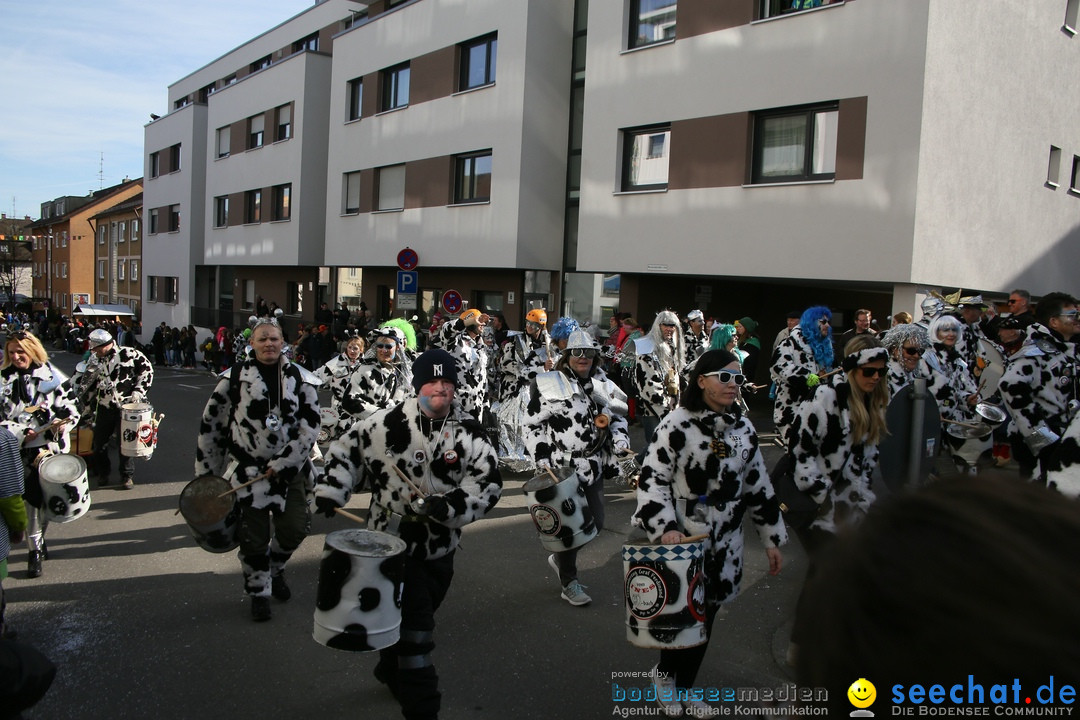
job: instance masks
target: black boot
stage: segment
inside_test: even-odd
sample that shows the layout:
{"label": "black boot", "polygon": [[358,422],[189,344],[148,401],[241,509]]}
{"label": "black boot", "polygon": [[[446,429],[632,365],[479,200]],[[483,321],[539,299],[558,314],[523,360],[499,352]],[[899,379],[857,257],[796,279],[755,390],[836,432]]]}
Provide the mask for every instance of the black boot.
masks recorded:
{"label": "black boot", "polygon": [[30,550],[28,556],[28,567],[27,578],[36,578],[42,576],[42,557],[39,551]]}
{"label": "black boot", "polygon": [[49,559],[49,555],[47,546],[46,541],[42,537],[40,553],[41,555],[41,559],[46,561]]}

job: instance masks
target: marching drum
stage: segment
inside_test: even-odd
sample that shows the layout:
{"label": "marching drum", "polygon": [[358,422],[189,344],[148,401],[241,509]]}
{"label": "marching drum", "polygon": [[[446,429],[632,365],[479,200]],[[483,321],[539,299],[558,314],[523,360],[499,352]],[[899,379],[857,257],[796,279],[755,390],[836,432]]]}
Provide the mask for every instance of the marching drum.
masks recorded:
{"label": "marching drum", "polygon": [[1000,349],[988,339],[980,337],[978,341],[978,348],[979,358],[977,362],[981,366],[985,363],[978,378],[981,389],[980,394],[985,397],[993,397],[998,391],[1000,381],[1004,373],[1006,360]]}
{"label": "marching drum", "polygon": [[325,444],[336,438],[339,434],[338,430],[339,418],[337,413],[332,407],[322,407],[320,410],[320,429],[317,438],[317,444]]}
{"label": "marching drum", "polygon": [[50,522],[65,523],[81,517],[89,510],[91,503],[86,462],[79,455],[60,454],[47,457],[38,464],[37,469],[44,500],[44,507]]}
{"label": "marching drum", "polygon": [[321,644],[334,649],[355,652],[365,652],[383,649],[398,642],[400,634],[402,593],[406,543],[399,538],[379,531],[360,529],[333,531],[326,536],[319,572],[312,638]]}
{"label": "marching drum", "polygon": [[121,454],[127,457],[141,457],[149,459],[152,455],[156,446],[157,439],[152,407],[148,403],[137,402],[121,405]]}
{"label": "marching drum", "polygon": [[553,472],[547,471],[526,482],[523,488],[531,517],[539,533],[542,546],[550,552],[561,552],[582,546],[596,537],[598,532],[582,486],[576,474],[570,468],[559,468],[559,476],[570,473],[558,482],[552,477]]}
{"label": "marching drum", "polygon": [[188,525],[197,544],[205,550],[214,553],[228,552],[239,546],[237,534],[240,516],[240,509],[236,502],[235,494],[231,493],[223,498],[219,496],[231,489],[230,483],[220,476],[204,475],[188,483],[181,492],[179,500],[179,509]]}
{"label": "marching drum", "polygon": [[950,443],[953,455],[960,458],[971,468],[975,468],[980,457],[992,448],[992,439],[993,429],[988,423],[981,422],[968,425],[948,424],[947,433],[955,440]]}
{"label": "marching drum", "polygon": [[703,572],[703,544],[699,541],[672,545],[650,544],[624,544],[622,550],[627,633],[628,642],[636,646],[646,648],[675,649],[699,646],[707,641],[705,623],[706,613],[705,584]]}

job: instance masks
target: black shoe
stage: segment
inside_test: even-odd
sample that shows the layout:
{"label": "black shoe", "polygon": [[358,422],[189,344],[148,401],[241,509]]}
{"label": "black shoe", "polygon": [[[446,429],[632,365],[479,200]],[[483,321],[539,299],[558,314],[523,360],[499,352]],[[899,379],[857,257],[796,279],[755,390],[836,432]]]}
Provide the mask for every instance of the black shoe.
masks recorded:
{"label": "black shoe", "polygon": [[272,577],[271,595],[280,601],[287,602],[291,597],[291,590],[285,582],[284,574],[283,572]]}
{"label": "black shoe", "polygon": [[43,537],[41,544],[41,548],[40,552],[42,560],[49,560],[49,555],[47,545]]}
{"label": "black shoe", "polygon": [[268,598],[260,596],[252,596],[251,612],[252,618],[255,622],[262,622],[270,620],[272,616],[272,611]]}
{"label": "black shoe", "polygon": [[28,555],[28,565],[27,578],[36,578],[42,576],[42,557],[40,552],[31,550]]}
{"label": "black shoe", "polygon": [[127,490],[133,489],[134,485],[133,479],[129,477],[129,478],[124,479],[124,481],[120,488],[120,489]]}

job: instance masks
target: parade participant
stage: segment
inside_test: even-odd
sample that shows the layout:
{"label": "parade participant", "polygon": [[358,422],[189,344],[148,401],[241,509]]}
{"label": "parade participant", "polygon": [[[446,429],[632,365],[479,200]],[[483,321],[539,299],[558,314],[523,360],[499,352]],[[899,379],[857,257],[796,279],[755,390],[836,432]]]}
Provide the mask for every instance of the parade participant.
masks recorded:
{"label": "parade participant", "polygon": [[341,407],[344,414],[342,433],[357,420],[366,418],[381,409],[392,407],[411,395],[411,371],[405,355],[405,339],[398,328],[384,325],[372,332],[372,348],[354,373],[342,398]]}
{"label": "parade participant", "polygon": [[[931,383],[945,377],[939,373],[933,373],[922,359],[929,347],[929,336],[922,326],[914,324],[901,324],[893,327],[885,336],[882,341],[890,355],[888,366],[888,383],[891,397],[895,395],[900,389],[918,378],[925,378]],[[936,390],[931,388],[931,394],[936,396]]]}
{"label": "parade participant", "polygon": [[1044,479],[1048,464],[1060,447],[1059,442],[1069,423],[1076,416],[1080,398],[1077,386],[1080,370],[1075,347],[1070,341],[1080,330],[1077,320],[1077,299],[1065,293],[1055,292],[1043,297],[1038,305],[1035,323],[1027,327],[1028,338],[1022,348],[1007,359],[1006,368],[999,385],[1003,401],[1016,429],[1012,444],[1013,456],[1019,464],[1022,477]]}
{"label": "parade participant", "polygon": [[961,328],[956,347],[961,357],[967,365],[974,379],[978,380],[981,370],[979,361],[983,356],[980,345],[980,341],[987,339],[984,313],[989,309],[989,305],[983,302],[981,295],[962,297],[957,306],[962,319]]}
{"label": "parade participant", "polygon": [[439,331],[439,347],[450,353],[455,359],[459,372],[459,379],[456,394],[460,407],[482,423],[486,422],[490,408],[489,383],[490,354],[482,339],[482,333],[490,318],[476,309],[465,310],[456,320],[444,322]]}
{"label": "parade participant", "polygon": [[[111,464],[108,451],[109,442],[114,433],[119,437],[122,404],[146,399],[155,377],[152,363],[137,349],[117,346],[112,336],[105,329],[91,331],[89,338],[90,351],[96,358],[95,378],[87,385],[88,392],[94,393],[96,404],[93,441],[93,467],[97,475],[98,487],[110,484]],[[122,489],[131,489],[134,484],[135,458],[126,456],[118,450]],[[91,407],[94,402],[86,401]]]}
{"label": "parade participant", "polygon": [[[310,528],[307,497],[312,475],[308,460],[320,429],[320,411],[315,376],[282,357],[283,336],[276,319],[259,318],[251,335],[253,358],[242,360],[222,374],[203,411],[196,451],[195,476],[212,475],[224,477],[234,487],[241,514],[239,525],[239,555],[246,593],[251,597],[251,617],[258,622],[271,619],[270,595],[284,602],[292,596],[284,575],[285,564],[307,535]],[[228,472],[231,463],[238,463],[235,473]],[[240,487],[253,479],[255,483]]]}
{"label": "parade participant", "polygon": [[[551,340],[553,344],[552,351],[552,357],[550,361],[550,367],[545,366],[547,370],[551,370],[566,346],[572,333],[580,329],[585,330],[573,317],[565,316],[558,319],[552,326],[550,334]],[[595,340],[595,336],[590,333],[590,335]]]}
{"label": "parade participant", "polygon": [[[853,339],[846,348],[841,367],[844,373],[841,380],[818,386],[811,399],[800,405],[789,434],[789,453],[794,464],[794,484],[819,506],[817,515],[808,526],[795,529],[810,559],[807,577],[812,577],[817,559],[840,529],[858,524],[876,498],[872,486],[872,476],[877,466],[879,454],[878,445],[887,433],[885,415],[890,395],[886,379],[888,354],[876,337],[866,334]],[[789,662],[795,660],[803,640],[804,626],[797,624],[793,629],[788,655]]]}
{"label": "parade participant", "polygon": [[[709,350],[697,361],[679,407],[663,418],[643,464],[637,487],[637,507],[631,523],[644,529],[652,543],[675,544],[703,534],[706,613],[705,626],[708,637],[721,604],[733,601],[739,591],[743,569],[743,516],[749,511],[767,555],[770,574],[777,575],[783,563],[779,548],[788,538],[753,425],[741,412],[736,401],[739,385],[745,382],[737,358],[728,350]],[[708,648],[707,644],[681,649],[663,649],[653,675],[658,697],[676,698],[680,694],[672,691],[694,687],[699,668]],[[673,699],[659,703],[668,716],[681,716],[684,708],[691,714],[706,714],[713,710],[701,701]]]}
{"label": "parade participant", "polygon": [[[618,478],[619,470],[615,455],[629,451],[625,398],[599,367],[599,348],[588,333],[578,330],[573,332],[554,370],[537,375],[531,383],[523,422],[526,429],[523,438],[530,455],[538,467],[571,467],[582,485],[597,531],[604,526],[603,480]],[[578,580],[576,560],[580,547],[549,555],[548,562],[558,575],[562,599],[575,606],[588,604],[591,600]]]}
{"label": "parade participant", "polygon": [[920,307],[922,316],[917,323],[927,328],[933,320],[942,315],[947,309],[946,303],[941,295],[936,292],[933,291],[921,302]]}
{"label": "parade participant", "polygon": [[734,322],[737,332],[739,349],[745,356],[742,363],[745,376],[753,383],[757,376],[757,369],[761,351],[761,343],[756,334],[758,323],[749,317],[744,317]]}
{"label": "parade participant", "polygon": [[[633,349],[635,356],[634,380],[637,391],[637,405],[645,435],[646,443],[650,441],[655,430],[664,416],[677,406],[681,389],[680,373],[685,364],[685,347],[677,314],[668,309],[658,313],[648,336],[633,340]],[[644,456],[644,449],[639,458],[639,462]]]}
{"label": "parade participant", "polygon": [[[956,348],[961,329],[960,321],[952,315],[941,315],[931,322],[928,330],[931,346],[924,356],[924,361],[931,371],[943,376],[943,381],[934,382],[934,396],[943,420],[953,422],[972,423],[976,421],[974,407],[979,401],[977,387],[966,363]],[[967,439],[946,433],[942,435],[944,442],[951,450],[953,461],[959,471],[973,471],[968,462],[957,452]]]}
{"label": "parade participant", "polygon": [[499,354],[499,400],[505,402],[518,395],[521,390],[527,386],[538,373],[550,368],[547,364],[551,358],[551,339],[546,328],[547,322],[547,312],[541,308],[534,308],[527,313],[524,333],[515,334],[502,348]]}
{"label": "parade participant", "polygon": [[2,582],[8,575],[8,565],[7,560],[12,543],[22,543],[28,523],[28,513],[23,499],[24,489],[24,478],[18,440],[6,427],[0,426],[0,639],[8,639],[10,631],[5,620],[6,601]]}
{"label": "parade participant", "polygon": [[[458,375],[453,357],[441,349],[424,351],[412,365],[412,386],[418,395],[360,421],[329,448],[325,474],[316,487],[316,507],[329,517],[346,504],[352,493],[370,489],[372,504],[367,527],[399,536],[407,544],[401,600],[401,639],[394,645],[381,651],[374,677],[388,686],[401,705],[405,718],[436,718],[441,702],[437,673],[430,654],[434,648],[435,613],[445,597],[453,574],[454,556],[464,526],[482,518],[495,506],[501,495],[502,482],[494,451],[481,426],[454,401]],[[416,491],[398,475],[399,471],[424,493],[423,503],[418,503]]]}
{"label": "parade participant", "polygon": [[314,375],[331,393],[330,409],[339,420],[330,432],[329,439],[334,439],[347,428],[347,418],[349,414],[342,409],[342,402],[349,390],[355,373],[359,370],[362,362],[365,345],[364,340],[356,335],[347,340],[343,351],[315,371]]}
{"label": "parade participant", "polygon": [[25,486],[24,498],[27,511],[28,577],[35,578],[42,574],[42,561],[48,557],[44,536],[48,522],[45,506],[45,500],[37,474],[36,460],[43,451],[53,454],[70,452],[69,430],[75,427],[80,417],[74,390],[68,378],[50,363],[45,349],[34,335],[28,332],[19,331],[8,334],[5,344],[3,362],[0,366],[0,420],[19,440]]}
{"label": "parade participant", "polygon": [[823,374],[833,369],[834,356],[830,324],[832,315],[828,308],[823,306],[814,306],[803,312],[798,326],[792,329],[788,338],[779,345],[773,355],[771,373],[773,381],[776,385],[776,395],[773,415],[777,433],[785,447],[788,443],[788,431],[795,418],[800,403],[809,399]]}
{"label": "parade participant", "polygon": [[709,348],[710,335],[706,332],[704,315],[700,309],[693,309],[686,316],[687,329],[684,336],[686,341],[685,360],[685,365],[689,370],[700,356]]}

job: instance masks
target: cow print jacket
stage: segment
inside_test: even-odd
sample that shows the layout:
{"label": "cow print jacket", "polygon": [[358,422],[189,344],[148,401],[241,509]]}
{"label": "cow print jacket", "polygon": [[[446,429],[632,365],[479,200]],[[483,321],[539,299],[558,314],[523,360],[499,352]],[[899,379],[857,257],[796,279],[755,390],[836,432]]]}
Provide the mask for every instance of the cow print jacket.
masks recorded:
{"label": "cow print jacket", "polygon": [[[21,373],[13,364],[0,371],[0,420],[18,439],[23,437],[26,429],[37,429],[55,420],[66,419],[70,422],[40,435],[33,441],[22,441],[23,447],[36,453],[38,448],[47,444],[57,452],[66,453],[70,451],[69,433],[77,424],[80,418],[74,389],[69,379],[50,364],[41,365],[33,363],[25,373]],[[27,412],[25,408],[36,407],[34,412]]]}
{"label": "cow print jacket", "polygon": [[524,333],[512,337],[502,347],[499,354],[499,400],[505,402],[517,396],[523,389],[527,389],[535,377],[546,370],[545,364],[554,347],[550,341],[546,331],[542,331],[540,339],[535,339]]}
{"label": "cow print jacket", "polygon": [[777,433],[782,441],[787,442],[789,430],[794,421],[800,404],[810,399],[814,392],[814,387],[807,384],[808,375],[821,375],[828,370],[817,362],[811,348],[802,335],[801,327],[796,326],[790,333],[788,337],[777,346],[772,358],[771,377],[776,386],[776,395],[773,414]]}
{"label": "cow print jacket", "polygon": [[480,336],[473,336],[466,329],[463,321],[459,318],[451,322],[444,323],[439,330],[441,347],[455,358],[458,377],[456,397],[462,408],[478,420],[483,418],[484,411],[490,407],[489,390],[489,369],[491,362],[490,352]]}
{"label": "cow print jacket", "polygon": [[1062,436],[1073,414],[1069,406],[1071,400],[1077,399],[1078,364],[1075,346],[1064,342],[1042,325],[1037,323],[1028,328],[1028,340],[1017,352],[1008,358],[1006,368],[999,385],[1002,399],[1015,424],[1016,433],[1030,445],[1038,428],[1045,427],[1057,435]]}
{"label": "cow print jacket", "polygon": [[135,395],[146,397],[153,382],[154,376],[153,366],[143,353],[131,347],[119,346],[114,343],[112,350],[98,361],[94,374],[93,380],[86,385],[87,391],[95,395],[98,407],[119,410],[123,404],[130,403]]}
{"label": "cow print jacket", "polygon": [[929,394],[933,397],[937,398],[941,386],[948,382],[943,373],[932,371],[928,364],[923,360],[910,372],[905,369],[901,361],[890,358],[887,365],[888,371],[887,379],[889,384],[890,398],[894,397],[904,387],[919,378],[926,379]]}
{"label": "cow print jacket", "polygon": [[[646,415],[662,418],[679,404],[679,392],[671,394],[668,388],[668,381],[671,377],[672,352],[669,345],[666,363],[660,359],[656,350],[636,355],[634,370],[635,387],[638,393],[638,409]],[[674,377],[680,392],[685,379],[681,374],[681,368],[674,368]]]}
{"label": "cow print jacket", "polygon": [[846,381],[838,381],[835,385],[819,384],[811,400],[800,405],[790,432],[789,449],[795,464],[794,475],[796,486],[811,496],[822,508],[811,526],[832,533],[843,527],[859,522],[875,499],[871,486],[871,476],[878,463],[879,452],[877,444],[854,444],[850,434],[850,387]]}
{"label": "cow print jacket", "polygon": [[[537,466],[560,467],[573,467],[581,483],[587,485],[620,476],[615,453],[630,449],[626,419],[611,409],[594,391],[594,383],[608,382],[601,370],[592,377],[581,380],[568,370],[543,373],[532,381],[522,423],[525,428],[522,437],[528,452]],[[544,382],[550,377],[557,380],[560,375],[571,393],[563,394],[547,390],[558,383]],[[596,425],[596,417],[602,414],[608,418],[607,432]]]}
{"label": "cow print jacket", "polygon": [[[434,559],[447,555],[458,546],[463,527],[484,517],[497,503],[501,495],[502,483],[495,452],[479,423],[455,405],[445,421],[422,418],[417,399],[411,398],[358,422],[343,436],[332,444],[327,454],[325,473],[315,489],[316,498],[326,498],[339,507],[347,503],[352,493],[367,489],[371,490],[371,511],[367,527],[397,535],[407,543],[407,552],[416,559]],[[392,470],[394,465],[426,494],[441,494],[447,502],[447,516],[436,519],[416,516],[410,504],[414,491]]]}
{"label": "cow print jacket", "polygon": [[[283,512],[290,481],[303,469],[316,442],[320,425],[320,405],[312,375],[286,360],[281,361],[280,405],[278,392],[272,392],[259,369],[257,360],[252,359],[234,366],[220,376],[203,412],[196,449],[195,476],[210,475],[222,476],[231,460],[237,460],[240,470],[227,480],[235,487],[270,470],[274,471],[274,476],[237,491],[237,500],[258,509],[267,508]],[[278,419],[278,429],[271,429],[274,421],[267,418],[272,412]]]}
{"label": "cow print jacket", "polygon": [[968,397],[977,393],[977,387],[966,363],[956,350],[935,342],[932,347],[927,350],[921,363],[927,366],[935,377],[930,384],[931,390],[943,419],[964,422],[971,422],[975,419],[972,407],[967,401]]}
{"label": "cow print jacket", "polygon": [[355,361],[351,361],[345,353],[340,353],[313,372],[314,374],[330,392],[333,406],[340,404],[348,389],[353,373],[359,369],[362,361],[362,356]]}
{"label": "cow print jacket", "polygon": [[788,540],[778,503],[772,488],[755,429],[750,420],[737,412],[692,411],[681,407],[668,414],[660,423],[642,466],[637,489],[637,508],[632,519],[633,524],[644,529],[651,541],[657,542],[665,532],[676,530],[688,536],[708,534],[704,541],[707,596],[711,604],[729,601],[738,594],[743,571],[743,519],[748,510],[763,543],[767,548],[783,545]]}
{"label": "cow print jacket", "polygon": [[411,383],[411,374],[404,363],[393,363],[385,365],[374,359],[365,360],[351,377],[351,381],[341,403],[341,410],[350,417],[352,421],[365,418],[382,409],[389,408],[414,395]]}
{"label": "cow print jacket", "polygon": [[1074,500],[1080,497],[1080,413],[1073,418],[1056,447],[1047,452],[1045,466],[1047,486]]}

